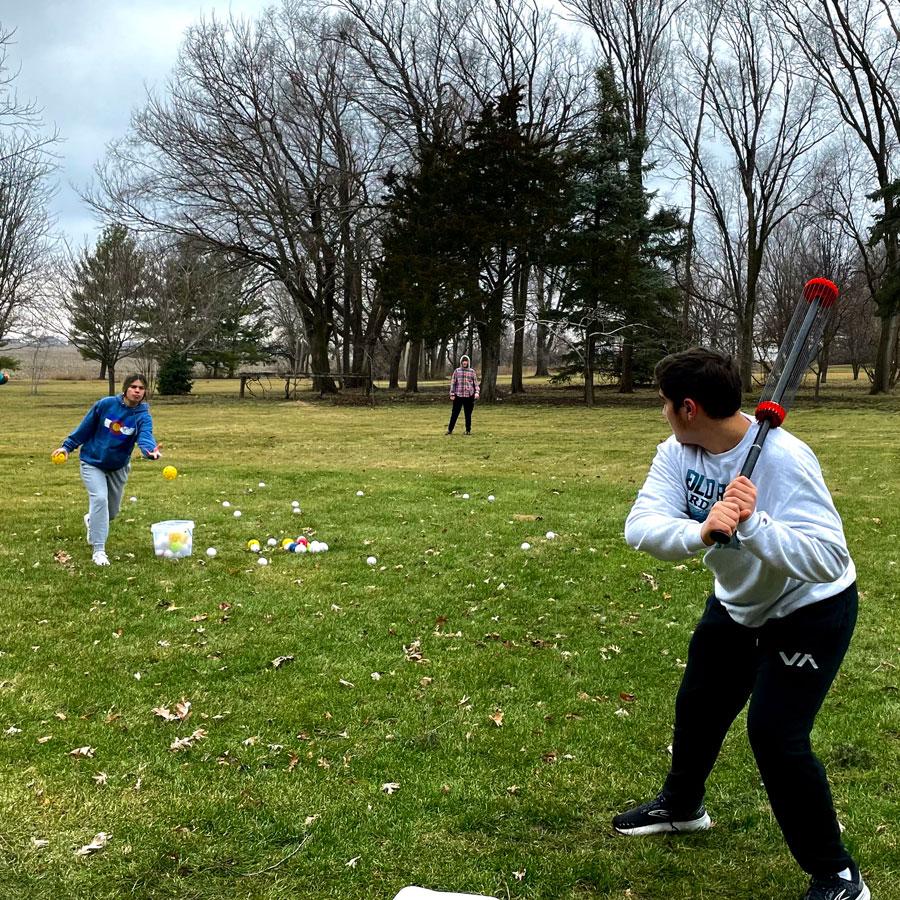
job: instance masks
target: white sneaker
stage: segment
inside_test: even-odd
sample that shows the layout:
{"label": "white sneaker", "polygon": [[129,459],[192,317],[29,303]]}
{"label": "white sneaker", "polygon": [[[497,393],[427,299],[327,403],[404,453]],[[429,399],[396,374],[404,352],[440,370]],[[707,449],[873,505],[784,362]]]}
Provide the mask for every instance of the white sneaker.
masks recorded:
{"label": "white sneaker", "polygon": [[92,560],[95,565],[100,566],[110,566],[110,560],[104,550],[97,550],[92,555]]}
{"label": "white sneaker", "polygon": [[83,519],[86,531],[86,538],[88,543],[91,543],[90,536],[90,513],[85,513]]}

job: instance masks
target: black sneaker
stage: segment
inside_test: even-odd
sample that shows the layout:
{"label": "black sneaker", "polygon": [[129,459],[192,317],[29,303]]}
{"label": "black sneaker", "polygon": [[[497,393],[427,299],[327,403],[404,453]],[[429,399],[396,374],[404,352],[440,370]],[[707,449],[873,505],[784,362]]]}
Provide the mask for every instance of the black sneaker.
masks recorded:
{"label": "black sneaker", "polygon": [[613,828],[622,835],[639,836],[660,833],[686,833],[708,829],[712,823],[710,818],[702,803],[695,809],[686,814],[675,812],[670,808],[668,798],[661,792],[655,799],[619,815],[613,819]]}
{"label": "black sneaker", "polygon": [[836,875],[825,878],[812,878],[808,889],[803,900],[870,900],[871,896],[869,889],[864,883],[861,876],[857,871],[850,881]]}

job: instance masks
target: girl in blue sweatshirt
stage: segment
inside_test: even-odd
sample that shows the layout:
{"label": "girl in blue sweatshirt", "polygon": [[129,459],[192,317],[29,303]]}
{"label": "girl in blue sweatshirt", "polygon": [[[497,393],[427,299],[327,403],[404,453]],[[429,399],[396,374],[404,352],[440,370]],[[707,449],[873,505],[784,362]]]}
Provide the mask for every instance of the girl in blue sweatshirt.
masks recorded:
{"label": "girl in blue sweatshirt", "polygon": [[110,522],[118,513],[130,469],[131,454],[136,443],[146,458],[156,460],[162,456],[153,434],[151,416],[145,400],[146,382],[142,375],[130,375],[124,380],[122,395],[104,397],[93,405],[79,425],[52,454],[66,456],[80,446],[80,474],[89,496],[89,511],[84,517],[88,541],[92,547],[92,561],[99,566],[110,565],[105,546]]}

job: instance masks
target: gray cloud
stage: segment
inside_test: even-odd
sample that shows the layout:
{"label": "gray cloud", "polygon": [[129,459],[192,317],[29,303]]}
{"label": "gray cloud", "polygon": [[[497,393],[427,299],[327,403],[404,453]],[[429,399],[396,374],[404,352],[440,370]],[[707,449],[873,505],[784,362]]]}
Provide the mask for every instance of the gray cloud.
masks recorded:
{"label": "gray cloud", "polygon": [[19,98],[33,100],[42,108],[48,127],[56,127],[62,140],[57,149],[60,158],[59,183],[52,210],[62,234],[75,245],[94,238],[100,226],[77,194],[92,178],[94,164],[102,157],[109,142],[125,135],[132,111],[142,105],[148,88],[162,88],[175,62],[186,28],[204,15],[253,15],[272,4],[266,0],[237,0],[205,3],[195,0],[101,0],[0,0],[0,25],[16,30],[10,61],[21,68],[16,85]]}

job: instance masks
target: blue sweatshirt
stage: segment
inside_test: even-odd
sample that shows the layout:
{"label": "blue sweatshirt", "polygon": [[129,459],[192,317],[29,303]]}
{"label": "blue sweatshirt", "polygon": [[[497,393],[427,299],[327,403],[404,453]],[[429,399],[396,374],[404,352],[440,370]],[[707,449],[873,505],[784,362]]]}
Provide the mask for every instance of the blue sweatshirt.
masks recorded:
{"label": "blue sweatshirt", "polygon": [[134,407],[127,406],[120,395],[101,398],[93,405],[80,424],[66,439],[61,446],[69,453],[80,446],[80,460],[105,471],[114,471],[122,468],[128,464],[136,442],[145,455],[157,449],[157,443],[152,432],[152,421],[148,406],[144,401]]}

